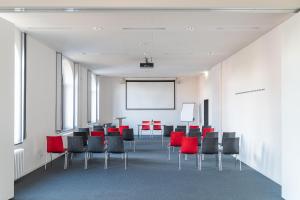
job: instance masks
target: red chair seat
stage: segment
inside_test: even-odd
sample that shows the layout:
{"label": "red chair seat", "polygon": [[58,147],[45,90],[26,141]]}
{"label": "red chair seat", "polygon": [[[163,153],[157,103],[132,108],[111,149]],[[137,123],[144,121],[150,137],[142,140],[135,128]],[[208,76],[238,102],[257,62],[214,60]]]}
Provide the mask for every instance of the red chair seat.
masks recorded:
{"label": "red chair seat", "polygon": [[197,154],[198,152],[198,138],[196,137],[184,137],[182,140],[180,151],[181,153],[186,154]]}
{"label": "red chair seat", "polygon": [[64,153],[66,150],[63,145],[63,141],[62,136],[48,136],[46,137],[47,143],[47,153]]}
{"label": "red chair seat", "polygon": [[91,136],[98,136],[105,137],[105,135],[104,131],[92,131],[91,134]]}
{"label": "red chair seat", "polygon": [[195,125],[191,125],[190,124],[189,129],[196,129],[200,127],[196,125]]}
{"label": "red chair seat", "polygon": [[183,136],[184,138],[185,134],[184,132],[173,132],[175,131],[171,132],[170,142],[170,146],[175,147],[180,147],[182,142]]}
{"label": "red chair seat", "polygon": [[203,128],[202,133],[202,137],[205,138],[207,134],[207,133],[214,132],[214,128]]}
{"label": "red chair seat", "polygon": [[119,132],[119,128],[108,128],[107,132]]}
{"label": "red chair seat", "polygon": [[125,129],[129,129],[129,126],[127,125],[122,125],[124,126],[119,126],[120,135],[122,136],[124,128]]}

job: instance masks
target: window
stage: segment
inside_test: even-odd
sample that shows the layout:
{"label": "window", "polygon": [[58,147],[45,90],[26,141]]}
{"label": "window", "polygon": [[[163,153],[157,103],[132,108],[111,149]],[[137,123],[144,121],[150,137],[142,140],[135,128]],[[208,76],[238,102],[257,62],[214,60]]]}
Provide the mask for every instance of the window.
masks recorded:
{"label": "window", "polygon": [[26,35],[25,33],[21,33],[18,31],[16,31],[15,40],[15,74],[14,81],[15,85],[14,92],[15,97],[14,100],[14,144],[18,144],[22,143],[25,138],[26,122],[26,66]]}
{"label": "window", "polygon": [[69,130],[74,128],[74,64],[70,61],[67,59],[63,57],[62,60],[62,129],[65,130]]}
{"label": "window", "polygon": [[89,93],[88,96],[88,109],[89,113],[88,120],[89,123],[96,123],[97,121],[97,112],[98,106],[97,102],[98,98],[97,99],[98,94],[97,85],[97,76],[91,72],[89,70],[88,72],[88,89]]}

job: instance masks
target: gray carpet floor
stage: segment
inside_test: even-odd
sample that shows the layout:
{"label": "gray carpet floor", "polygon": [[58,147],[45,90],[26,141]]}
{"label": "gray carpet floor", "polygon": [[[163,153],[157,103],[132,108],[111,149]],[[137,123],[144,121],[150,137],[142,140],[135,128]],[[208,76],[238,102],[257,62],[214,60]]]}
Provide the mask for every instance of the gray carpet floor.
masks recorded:
{"label": "gray carpet floor", "polygon": [[108,170],[104,170],[104,155],[97,155],[90,161],[88,170],[83,170],[83,157],[79,155],[74,158],[72,165],[68,170],[63,170],[63,159],[60,158],[53,162],[53,166],[48,168],[46,172],[42,169],[37,170],[19,180],[15,184],[15,199],[20,200],[130,200],[240,200],[274,200],[281,199],[280,190],[280,186],[244,164],[241,172],[238,167],[235,167],[235,159],[229,156],[223,158],[223,171],[219,172],[216,167],[215,157],[206,156],[202,164],[202,171],[197,171],[196,166],[195,157],[190,157],[186,160],[182,159],[182,171],[178,170],[178,160],[177,153],[172,153],[171,162],[167,158],[167,147],[162,148],[159,138],[146,138],[137,141],[136,152],[132,152],[128,144],[125,146],[129,151],[128,169],[124,171],[124,162],[119,155],[112,155]]}

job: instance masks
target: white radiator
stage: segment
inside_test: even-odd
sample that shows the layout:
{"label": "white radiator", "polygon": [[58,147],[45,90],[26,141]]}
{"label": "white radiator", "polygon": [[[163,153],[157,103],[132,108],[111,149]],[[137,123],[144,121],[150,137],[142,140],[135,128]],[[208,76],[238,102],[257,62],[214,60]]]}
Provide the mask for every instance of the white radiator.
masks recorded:
{"label": "white radiator", "polygon": [[16,180],[22,177],[24,172],[24,149],[15,149],[14,152],[14,180]]}

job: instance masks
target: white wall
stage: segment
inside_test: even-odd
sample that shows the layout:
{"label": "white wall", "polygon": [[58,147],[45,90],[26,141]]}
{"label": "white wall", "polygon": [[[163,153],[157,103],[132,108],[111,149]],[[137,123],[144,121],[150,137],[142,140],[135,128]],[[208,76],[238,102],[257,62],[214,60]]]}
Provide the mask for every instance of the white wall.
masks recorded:
{"label": "white wall", "polygon": [[[211,121],[213,125],[217,127],[220,120],[222,126],[217,130],[230,131],[236,131],[242,138],[241,149],[242,161],[254,168],[276,182],[282,185],[282,196],[288,200],[296,200],[300,198],[300,193],[299,189],[300,181],[299,159],[300,151],[299,147],[300,135],[297,130],[299,122],[300,110],[299,104],[300,98],[299,88],[300,84],[300,14],[297,14],[285,22],[234,55],[212,68],[209,73],[208,78],[203,75],[199,77],[199,92],[201,101],[206,98],[212,99],[211,104],[213,110],[220,110],[219,112],[211,111],[212,116]],[[265,91],[260,92],[235,95],[235,93],[259,88],[265,88]]]}
{"label": "white wall", "polygon": [[[181,124],[186,125],[180,121],[180,115],[182,103],[187,102],[193,102],[198,103],[198,93],[196,92],[198,89],[198,77],[190,77],[182,78],[180,84],[176,84],[176,110],[126,110],[125,105],[125,83],[121,84],[120,78],[104,77],[100,77],[100,123],[113,122],[118,125],[118,121],[112,119],[117,116],[124,116],[128,118],[122,124],[127,124],[131,127],[135,128],[135,134],[137,134],[137,124],[140,124],[142,120],[161,120],[163,124],[175,124],[173,125]],[[198,104],[196,104],[195,119],[196,124],[198,120]]]}
{"label": "white wall", "polygon": [[[204,76],[199,80],[205,85],[201,95],[203,99],[209,98],[210,102],[210,122],[219,131],[236,131],[241,138],[241,157],[242,161],[273,180],[279,184],[281,181],[281,100],[281,50],[280,33],[279,29],[276,29],[265,35],[250,45],[211,69],[206,80]],[[252,90],[259,89],[264,87],[266,91],[237,95],[234,93]]]}
{"label": "white wall", "polygon": [[284,198],[288,200],[296,200],[300,199],[300,152],[299,144],[300,138],[299,128],[300,108],[299,104],[300,100],[300,94],[299,90],[300,84],[300,77],[299,79],[300,71],[300,15],[299,13],[281,26],[283,35],[282,42],[282,48],[283,57],[282,64],[282,153],[283,157],[282,162],[282,193]]}
{"label": "white wall", "polygon": [[6,200],[14,197],[14,173],[13,148],[14,140],[13,142],[14,128],[13,124],[14,120],[14,114],[13,116],[14,107],[14,37],[15,33],[14,26],[6,21],[0,18],[0,31],[1,35],[0,40],[0,92],[1,96],[0,105],[0,125],[1,129],[0,150],[0,157],[1,161],[0,168],[0,200]]}
{"label": "white wall", "polygon": [[55,110],[56,64],[56,52],[40,42],[28,35],[27,40],[27,80],[26,101],[27,105],[26,116],[26,131],[27,137],[21,145],[17,145],[16,147],[21,147],[25,149],[25,172],[26,174],[34,170],[43,165],[45,161],[46,143],[46,135],[56,135],[55,130]]}

